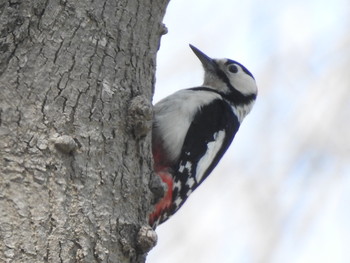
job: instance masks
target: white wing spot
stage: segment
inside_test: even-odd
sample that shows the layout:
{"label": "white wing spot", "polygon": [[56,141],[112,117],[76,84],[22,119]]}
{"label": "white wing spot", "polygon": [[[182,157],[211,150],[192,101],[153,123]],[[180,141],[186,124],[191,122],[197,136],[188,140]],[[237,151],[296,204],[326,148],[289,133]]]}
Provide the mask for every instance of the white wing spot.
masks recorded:
{"label": "white wing spot", "polygon": [[195,183],[195,181],[193,177],[191,177],[186,181],[186,185],[190,186],[189,187],[189,188],[193,188],[192,187]]}
{"label": "white wing spot", "polygon": [[176,188],[180,190],[181,188],[181,182],[180,181],[176,181],[173,186],[173,189],[177,189]]}
{"label": "white wing spot", "polygon": [[174,202],[176,207],[179,207],[180,203],[181,205],[182,199],[181,198],[177,198]]}
{"label": "white wing spot", "polygon": [[225,131],[219,131],[214,134],[214,141],[208,143],[207,146],[207,150],[205,154],[200,160],[198,163],[196,175],[196,182],[200,182],[204,174],[204,173],[212,162],[222,145],[223,141],[225,137]]}
{"label": "white wing spot", "polygon": [[181,165],[178,170],[181,174],[184,170],[185,168],[185,166],[184,165]]}
{"label": "white wing spot", "polygon": [[186,196],[188,197],[192,192],[191,188],[190,190],[186,192]]}
{"label": "white wing spot", "polygon": [[188,161],[187,161],[185,165],[181,165],[178,170],[181,174],[186,168],[190,173],[192,168],[192,163]]}
{"label": "white wing spot", "polygon": [[188,161],[187,162],[185,166],[186,169],[188,169],[188,171],[191,171],[192,167],[192,163]]}

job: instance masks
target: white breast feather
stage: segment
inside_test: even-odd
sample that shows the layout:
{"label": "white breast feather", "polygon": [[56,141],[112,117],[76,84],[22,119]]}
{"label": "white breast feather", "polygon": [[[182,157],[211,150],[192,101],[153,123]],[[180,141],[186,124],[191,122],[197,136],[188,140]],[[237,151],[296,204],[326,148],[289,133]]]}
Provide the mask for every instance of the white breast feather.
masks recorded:
{"label": "white breast feather", "polygon": [[237,106],[233,106],[232,109],[235,115],[237,116],[239,123],[242,123],[243,120],[248,114],[251,110],[254,104],[254,101],[250,102],[252,103]]}
{"label": "white breast feather", "polygon": [[222,145],[225,137],[225,131],[218,131],[218,132],[214,134],[214,141],[208,143],[207,146],[207,150],[205,154],[199,161],[197,166],[196,175],[195,177],[198,184],[200,182],[204,174],[204,173],[208,168],[215,156],[216,156]]}
{"label": "white breast feather", "polygon": [[186,135],[192,120],[193,120],[194,116],[198,110],[199,105],[203,106],[213,101],[214,99],[221,98],[219,94],[212,92],[204,91],[180,90],[157,103],[154,108],[154,115],[155,126],[153,131],[157,140],[161,140],[168,155],[169,161],[174,161],[179,157],[184,141]]}

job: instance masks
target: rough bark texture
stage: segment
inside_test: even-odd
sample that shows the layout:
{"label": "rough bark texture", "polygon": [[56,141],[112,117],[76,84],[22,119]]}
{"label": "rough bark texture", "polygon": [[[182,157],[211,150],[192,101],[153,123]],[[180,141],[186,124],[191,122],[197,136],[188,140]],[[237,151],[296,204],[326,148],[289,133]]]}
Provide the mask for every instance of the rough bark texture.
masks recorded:
{"label": "rough bark texture", "polygon": [[154,81],[156,54],[161,36],[165,30],[161,23],[168,0],[107,0],[103,1],[65,0],[10,0],[0,2],[0,180],[0,262],[144,262],[144,256],[137,237],[140,229],[147,224],[147,218],[153,197],[149,189],[149,182],[152,175],[152,159],[150,151],[151,99]]}

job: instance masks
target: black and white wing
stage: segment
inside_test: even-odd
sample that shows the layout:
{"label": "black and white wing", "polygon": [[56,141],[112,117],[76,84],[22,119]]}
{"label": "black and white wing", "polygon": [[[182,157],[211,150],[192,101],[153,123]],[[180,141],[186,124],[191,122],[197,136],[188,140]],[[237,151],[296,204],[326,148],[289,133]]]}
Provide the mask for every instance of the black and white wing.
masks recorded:
{"label": "black and white wing", "polygon": [[217,164],[231,143],[238,129],[240,124],[230,105],[222,99],[216,99],[208,104],[198,109],[186,135],[178,162],[172,167],[175,177],[173,192],[173,213],[180,208],[187,198],[206,178],[210,174]]}

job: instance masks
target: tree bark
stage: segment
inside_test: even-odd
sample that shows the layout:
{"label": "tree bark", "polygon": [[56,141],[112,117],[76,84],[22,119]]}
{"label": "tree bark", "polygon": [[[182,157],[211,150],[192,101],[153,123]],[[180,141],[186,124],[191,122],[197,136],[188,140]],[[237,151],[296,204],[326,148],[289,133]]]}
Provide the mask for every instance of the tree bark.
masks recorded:
{"label": "tree bark", "polygon": [[95,1],[73,0],[10,0],[0,2],[0,214],[0,262],[144,262],[144,248],[140,247],[139,230],[147,224],[147,217],[152,205],[153,196],[149,188],[153,163],[150,148],[151,139],[150,132],[152,117],[151,100],[155,78],[156,55],[161,35],[166,32],[162,22],[168,0],[115,0]]}

